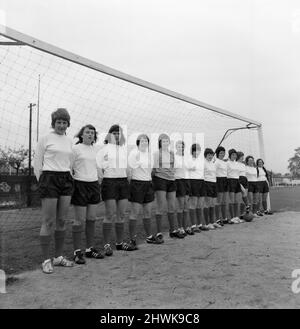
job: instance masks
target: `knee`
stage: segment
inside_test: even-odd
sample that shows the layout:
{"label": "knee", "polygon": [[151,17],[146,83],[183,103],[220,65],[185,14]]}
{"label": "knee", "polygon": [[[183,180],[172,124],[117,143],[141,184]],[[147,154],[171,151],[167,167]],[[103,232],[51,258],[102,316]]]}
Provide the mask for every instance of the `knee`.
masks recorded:
{"label": "knee", "polygon": [[151,218],[151,211],[146,209],[144,211],[144,218]]}
{"label": "knee", "polygon": [[178,211],[181,212],[184,210],[185,206],[185,202],[181,202],[179,203],[178,204]]}
{"label": "knee", "polygon": [[168,205],[168,212],[170,213],[174,213],[175,211],[175,206],[173,205]]}
{"label": "knee", "polygon": [[60,218],[56,220],[56,227],[57,229],[61,229],[61,230],[65,228],[65,220]]}
{"label": "knee", "polygon": [[164,212],[164,208],[165,208],[163,203],[158,202],[157,205],[156,210],[157,208],[157,213],[163,214],[162,213]]}
{"label": "knee", "polygon": [[83,220],[75,219],[74,220],[72,224],[74,226],[81,226],[79,225],[83,226],[84,222]]}
{"label": "knee", "polygon": [[135,211],[131,211],[130,216],[130,220],[136,220],[137,218],[138,217],[136,212]]}
{"label": "knee", "polygon": [[105,218],[106,221],[109,222],[113,221],[114,217],[114,215],[115,215],[113,211],[106,211]]}
{"label": "knee", "polygon": [[126,215],[125,211],[123,212],[124,211],[120,212],[117,220],[119,222],[124,222],[125,220]]}
{"label": "knee", "polygon": [[[125,221],[125,216],[121,216],[121,213],[120,215],[117,219],[116,222],[119,223],[124,223]],[[135,220],[134,218],[133,220]]]}
{"label": "knee", "polygon": [[54,220],[44,220],[43,224],[42,222],[42,226],[41,230],[44,231],[48,232],[50,235],[54,230]]}

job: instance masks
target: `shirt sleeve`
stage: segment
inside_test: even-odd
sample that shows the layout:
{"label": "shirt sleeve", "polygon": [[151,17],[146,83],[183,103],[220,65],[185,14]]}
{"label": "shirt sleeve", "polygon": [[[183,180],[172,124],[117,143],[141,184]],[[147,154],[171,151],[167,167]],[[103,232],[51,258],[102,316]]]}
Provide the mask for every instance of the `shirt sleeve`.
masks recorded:
{"label": "shirt sleeve", "polygon": [[38,142],[36,148],[33,162],[34,168],[34,173],[38,181],[42,172],[43,166],[43,161],[46,148],[45,145],[45,137],[42,137]]}

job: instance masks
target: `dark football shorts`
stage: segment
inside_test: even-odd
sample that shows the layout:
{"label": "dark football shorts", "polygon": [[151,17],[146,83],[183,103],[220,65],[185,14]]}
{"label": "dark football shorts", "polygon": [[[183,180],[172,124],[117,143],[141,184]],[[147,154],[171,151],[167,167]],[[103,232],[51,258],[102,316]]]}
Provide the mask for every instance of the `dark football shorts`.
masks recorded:
{"label": "dark football shorts", "polygon": [[248,181],[247,177],[243,176],[240,176],[239,179],[240,184],[246,189],[248,189]]}
{"label": "dark football shorts", "polygon": [[43,171],[39,179],[38,186],[38,190],[41,198],[58,198],[61,196],[71,196],[73,192],[74,184],[73,179],[70,172],[45,171],[44,171]]}
{"label": "dark football shorts", "polygon": [[84,207],[90,204],[97,204],[101,201],[100,194],[100,185],[98,181],[91,182],[87,182],[76,180],[74,180],[74,191],[72,196],[71,203],[72,204],[76,206],[82,206]]}
{"label": "dark football shorts", "polygon": [[228,182],[227,177],[217,177],[216,183],[217,185],[217,193],[223,193],[228,192]]}
{"label": "dark football shorts", "polygon": [[228,189],[229,193],[237,193],[241,192],[241,189],[239,179],[229,178],[228,179]]}
{"label": "dark football shorts", "polygon": [[206,188],[205,183],[203,179],[190,179],[190,186],[191,188],[190,192],[190,196],[197,197],[205,197],[206,195]]}
{"label": "dark football shorts", "polygon": [[101,185],[101,190],[102,200],[104,201],[112,199],[117,201],[120,200],[124,199],[128,199],[129,195],[129,183],[127,178],[104,178]]}
{"label": "dark football shorts", "polygon": [[268,193],[269,191],[269,186],[267,182],[268,181],[258,181],[259,192],[262,193]]}
{"label": "dark football shorts", "polygon": [[153,186],[155,191],[161,191],[172,192],[176,191],[176,185],[175,180],[169,180],[165,179],[155,176],[153,176]]}
{"label": "dark football shorts", "polygon": [[212,198],[216,198],[217,196],[217,186],[216,182],[205,181],[206,196]]}
{"label": "dark football shorts", "polygon": [[130,182],[129,189],[129,201],[132,202],[143,204],[145,203],[149,203],[154,201],[154,193],[152,181],[131,180]]}
{"label": "dark football shorts", "polygon": [[176,186],[176,197],[182,197],[189,196],[191,187],[190,186],[190,180],[188,179],[177,179],[175,180]]}
{"label": "dark football shorts", "polygon": [[248,192],[255,193],[259,193],[259,182],[255,181],[249,181],[248,184]]}

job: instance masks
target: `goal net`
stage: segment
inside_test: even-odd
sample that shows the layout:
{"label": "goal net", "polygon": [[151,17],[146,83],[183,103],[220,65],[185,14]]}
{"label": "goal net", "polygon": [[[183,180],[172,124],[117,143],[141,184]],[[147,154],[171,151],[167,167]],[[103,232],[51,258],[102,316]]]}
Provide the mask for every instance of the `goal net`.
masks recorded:
{"label": "goal net", "polygon": [[[28,166],[28,160],[29,128],[29,105],[32,104],[32,147],[33,151],[39,137],[50,131],[51,114],[58,106],[67,108],[71,117],[71,125],[67,132],[69,136],[73,137],[84,124],[93,124],[100,134],[100,141],[107,132],[110,126],[117,123],[126,128],[128,139],[140,132],[151,134],[167,133],[173,136],[183,136],[183,134],[204,134],[204,147],[216,148],[224,136],[228,132],[222,144],[227,149],[234,148],[256,158],[263,155],[261,124],[255,121],[213,106],[118,71],[41,41],[4,26],[0,26],[0,152],[9,152],[17,157],[24,157],[21,168]],[[6,175],[17,174],[11,165],[8,172],[3,163],[0,163],[0,193],[3,201],[6,194],[10,192],[10,184]],[[23,203],[14,202],[10,200],[12,205]],[[15,212],[9,219],[17,217]],[[21,154],[20,149],[26,150]]]}
{"label": "goal net", "polygon": [[166,132],[170,134],[175,133],[204,133],[205,147],[216,148],[227,130],[234,128],[244,128],[248,125],[252,129],[242,129],[234,131],[222,144],[225,148],[233,147],[255,157],[260,156],[262,151],[259,144],[258,131],[260,126],[258,122],[240,116],[168,90],[117,71],[17,32],[2,26],[0,44],[0,126],[0,147],[17,149],[22,145],[27,147],[29,136],[29,104],[34,102],[32,125],[32,144],[33,150],[38,137],[50,130],[50,116],[52,111],[59,107],[67,108],[71,116],[71,126],[67,133],[72,136],[78,131],[83,124],[89,123],[94,124],[99,132],[105,134],[111,125],[117,123],[127,127],[127,134],[130,135],[135,132],[156,133]]}

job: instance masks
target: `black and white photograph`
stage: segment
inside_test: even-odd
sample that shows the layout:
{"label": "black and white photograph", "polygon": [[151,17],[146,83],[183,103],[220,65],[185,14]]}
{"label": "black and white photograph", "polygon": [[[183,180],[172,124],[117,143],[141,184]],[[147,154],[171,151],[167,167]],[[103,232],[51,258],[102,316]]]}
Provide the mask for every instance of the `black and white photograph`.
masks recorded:
{"label": "black and white photograph", "polygon": [[[0,0],[0,309],[41,309],[98,310],[93,316],[98,325],[118,325],[128,327],[140,324],[201,325],[201,311],[209,309],[300,309],[300,2],[295,0],[28,0]],[[73,323],[80,314],[71,314]]]}

